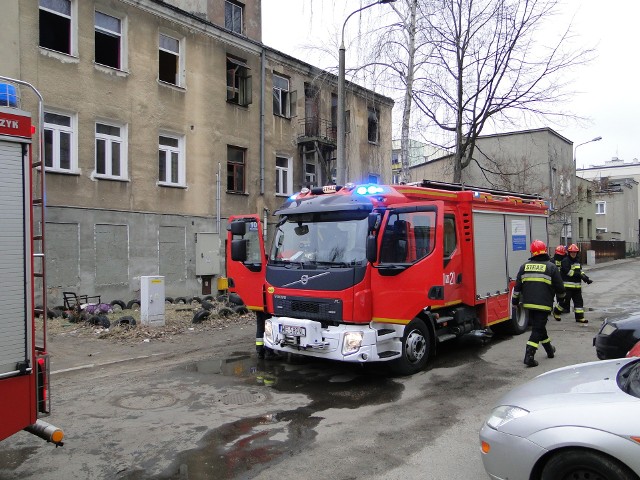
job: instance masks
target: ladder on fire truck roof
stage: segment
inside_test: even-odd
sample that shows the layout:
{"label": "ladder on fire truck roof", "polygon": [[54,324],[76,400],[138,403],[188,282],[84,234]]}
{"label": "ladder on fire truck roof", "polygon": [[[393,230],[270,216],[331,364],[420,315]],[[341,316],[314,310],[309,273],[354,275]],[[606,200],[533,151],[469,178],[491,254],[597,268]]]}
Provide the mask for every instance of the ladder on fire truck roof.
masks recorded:
{"label": "ladder on fire truck roof", "polygon": [[474,191],[486,193],[493,195],[510,196],[518,197],[523,199],[532,200],[541,200],[542,196],[539,194],[529,194],[525,193],[479,187],[463,184],[442,182],[431,180],[426,180],[426,179],[419,182],[413,182],[409,184],[412,185],[421,187],[452,191]]}
{"label": "ladder on fire truck roof", "polygon": [[[38,115],[37,120],[38,130],[37,134],[38,144],[38,153],[36,159],[32,152],[29,158],[31,163],[31,192],[24,192],[31,200],[31,222],[32,282],[34,297],[33,309],[32,313],[33,317],[41,316],[43,320],[42,337],[36,339],[36,351],[46,352],[47,295],[45,273],[45,184],[45,166],[42,160],[44,155],[43,148],[44,137],[43,120],[43,97],[37,89],[26,81],[0,76],[0,80],[6,81],[30,88],[38,98]],[[15,100],[17,106],[20,100],[19,96]]]}

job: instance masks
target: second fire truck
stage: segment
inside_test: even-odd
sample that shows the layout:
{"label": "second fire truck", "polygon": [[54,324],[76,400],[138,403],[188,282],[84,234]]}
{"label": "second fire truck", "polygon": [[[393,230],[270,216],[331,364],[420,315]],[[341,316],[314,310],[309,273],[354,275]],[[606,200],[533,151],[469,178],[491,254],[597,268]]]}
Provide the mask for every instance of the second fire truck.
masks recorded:
{"label": "second fire truck", "polygon": [[490,336],[491,329],[519,335],[528,327],[525,312],[511,306],[511,295],[518,268],[529,256],[528,246],[533,239],[547,240],[548,205],[538,197],[499,191],[491,191],[451,184],[424,181],[410,185],[347,185],[305,189],[289,198],[275,214],[279,217],[271,250],[266,254],[260,217],[256,215],[231,216],[228,229],[227,270],[231,290],[236,292],[250,309],[267,314],[264,343],[273,350],[349,362],[388,362],[398,374],[411,374],[422,369],[441,343],[468,334]]}

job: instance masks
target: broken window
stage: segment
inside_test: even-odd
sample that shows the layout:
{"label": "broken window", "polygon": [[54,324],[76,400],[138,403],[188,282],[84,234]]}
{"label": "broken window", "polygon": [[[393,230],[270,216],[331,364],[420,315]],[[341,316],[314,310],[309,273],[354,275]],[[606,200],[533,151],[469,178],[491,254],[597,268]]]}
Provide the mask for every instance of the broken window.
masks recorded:
{"label": "broken window", "polygon": [[45,48],[67,54],[72,55],[72,5],[71,0],[39,0],[39,45]]}
{"label": "broken window", "polygon": [[227,102],[234,103],[243,106],[247,106],[252,103],[252,86],[251,77],[249,74],[249,69],[245,61],[227,56]]}
{"label": "broken window", "polygon": [[379,139],[379,113],[377,109],[372,107],[368,107],[368,141],[372,143],[378,143]]}
{"label": "broken window", "polygon": [[118,69],[122,69],[121,52],[122,38],[121,19],[96,11],[95,14],[95,62],[99,64]]}
{"label": "broken window", "polygon": [[177,39],[161,33],[159,36],[159,80],[171,84],[178,86],[180,85],[180,41]]}

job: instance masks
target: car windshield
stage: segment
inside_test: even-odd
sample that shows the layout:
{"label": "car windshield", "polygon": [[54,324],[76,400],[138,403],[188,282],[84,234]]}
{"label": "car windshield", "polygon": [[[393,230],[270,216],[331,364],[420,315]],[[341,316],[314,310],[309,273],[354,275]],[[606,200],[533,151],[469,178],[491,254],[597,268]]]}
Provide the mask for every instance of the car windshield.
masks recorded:
{"label": "car windshield", "polygon": [[367,213],[345,212],[327,212],[290,216],[284,219],[277,227],[269,260],[273,263],[290,264],[340,266],[362,264],[366,263],[366,241],[368,225]]}
{"label": "car windshield", "polygon": [[619,372],[617,380],[619,387],[625,392],[635,397],[640,398],[640,359],[624,366]]}

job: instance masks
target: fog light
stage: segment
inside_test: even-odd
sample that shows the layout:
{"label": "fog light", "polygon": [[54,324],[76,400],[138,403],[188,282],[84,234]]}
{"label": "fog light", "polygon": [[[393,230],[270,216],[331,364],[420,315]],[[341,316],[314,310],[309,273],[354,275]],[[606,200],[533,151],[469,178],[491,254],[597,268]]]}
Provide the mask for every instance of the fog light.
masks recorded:
{"label": "fog light", "polygon": [[487,442],[483,441],[481,443],[481,449],[482,453],[486,454],[490,452],[490,446]]}
{"label": "fog light", "polygon": [[363,336],[363,332],[346,332],[344,336],[342,350],[342,355],[349,355],[355,353],[360,349],[362,342]]}

